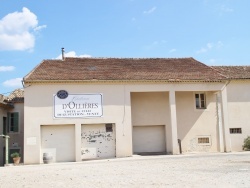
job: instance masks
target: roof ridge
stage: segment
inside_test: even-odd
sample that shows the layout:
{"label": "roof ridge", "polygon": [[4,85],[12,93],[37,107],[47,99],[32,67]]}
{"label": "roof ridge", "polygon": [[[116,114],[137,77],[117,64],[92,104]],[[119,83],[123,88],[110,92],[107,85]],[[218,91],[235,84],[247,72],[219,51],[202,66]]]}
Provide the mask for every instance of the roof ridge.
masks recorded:
{"label": "roof ridge", "polygon": [[[195,59],[191,57],[183,57],[173,58],[157,57],[139,57],[135,58],[131,57],[65,57],[65,61],[67,59]],[[56,60],[58,60],[57,58]]]}

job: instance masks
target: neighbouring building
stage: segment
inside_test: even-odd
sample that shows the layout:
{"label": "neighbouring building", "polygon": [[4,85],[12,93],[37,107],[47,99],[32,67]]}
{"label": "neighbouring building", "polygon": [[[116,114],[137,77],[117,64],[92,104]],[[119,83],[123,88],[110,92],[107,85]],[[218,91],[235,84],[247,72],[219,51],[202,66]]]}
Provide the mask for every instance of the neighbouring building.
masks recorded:
{"label": "neighbouring building", "polygon": [[121,157],[126,157],[135,154],[152,154],[156,153],[173,154],[192,152],[219,152],[242,151],[243,140],[250,132],[250,118],[248,114],[250,110],[250,67],[210,67],[192,58],[67,58],[63,60],[44,60],[24,78],[25,89],[24,116],[24,164],[31,164],[43,163],[43,154],[50,154],[55,162],[80,161],[90,159]]}
{"label": "neighbouring building", "polygon": [[[9,144],[8,153],[9,153],[8,157],[9,163],[13,163],[13,159],[10,156],[11,153],[18,152],[23,156],[23,145],[24,139],[23,141],[24,131],[23,133],[24,127],[24,97],[23,99],[24,94],[22,89],[18,89],[14,91],[8,96],[0,95],[0,136],[1,134],[0,141],[0,166],[3,166],[5,163],[5,156],[6,150],[5,143],[5,139],[2,135],[7,135],[10,137],[9,139],[8,146]],[[21,161],[22,163],[22,159],[21,157]]]}

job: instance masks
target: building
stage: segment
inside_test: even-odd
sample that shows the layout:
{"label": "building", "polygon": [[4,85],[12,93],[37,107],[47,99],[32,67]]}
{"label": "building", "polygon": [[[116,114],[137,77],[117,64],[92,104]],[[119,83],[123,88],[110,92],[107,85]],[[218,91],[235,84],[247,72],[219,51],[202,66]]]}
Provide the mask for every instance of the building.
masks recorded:
{"label": "building", "polygon": [[[239,67],[240,71],[235,67],[210,67],[192,58],[147,58],[143,59],[129,58],[67,58],[63,60],[44,60],[24,78],[25,89],[24,120],[24,164],[31,164],[42,163],[44,153],[52,156],[54,162],[63,162],[102,158],[125,157],[135,154],[151,154],[158,153],[175,154],[191,152],[220,152],[241,151],[243,140],[250,132],[250,120],[248,114],[250,110],[249,84],[250,78],[250,67]],[[237,70],[239,74],[235,74]]]}
{"label": "building", "polygon": [[8,159],[10,164],[14,162],[10,156],[11,153],[18,152],[22,155],[23,155],[23,140],[24,132],[23,134],[24,126],[24,100],[23,96],[24,96],[23,92],[25,92],[21,89],[18,89],[14,91],[8,96],[6,96],[0,95],[0,133],[2,136],[0,138],[0,166],[3,166],[5,163],[5,154],[6,150],[5,143],[5,139],[3,135],[7,135],[10,137],[8,143],[9,147],[8,149],[9,157]]}
{"label": "building", "polygon": [[218,66],[214,68],[222,74],[226,76],[228,79],[225,86],[227,89],[227,98],[228,120],[228,125],[230,136],[230,149],[233,151],[242,151],[243,139],[250,135],[250,119],[249,115],[250,109],[250,66]]}

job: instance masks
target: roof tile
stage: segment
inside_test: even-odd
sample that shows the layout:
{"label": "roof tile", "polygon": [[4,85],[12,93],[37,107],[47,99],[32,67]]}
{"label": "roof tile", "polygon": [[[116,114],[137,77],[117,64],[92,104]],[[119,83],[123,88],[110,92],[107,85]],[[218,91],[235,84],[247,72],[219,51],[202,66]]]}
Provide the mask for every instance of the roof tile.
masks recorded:
{"label": "roof tile", "polygon": [[229,79],[250,79],[250,66],[212,66],[212,68],[213,68],[225,76]]}
{"label": "roof tile", "polygon": [[74,81],[97,80],[116,80],[114,81],[123,80],[160,80],[175,80],[182,81],[186,80],[209,81],[215,81],[225,79],[225,77],[212,68],[192,58],[67,58],[64,60],[45,60],[41,63],[24,78],[25,82],[40,81],[56,81],[65,80]]}

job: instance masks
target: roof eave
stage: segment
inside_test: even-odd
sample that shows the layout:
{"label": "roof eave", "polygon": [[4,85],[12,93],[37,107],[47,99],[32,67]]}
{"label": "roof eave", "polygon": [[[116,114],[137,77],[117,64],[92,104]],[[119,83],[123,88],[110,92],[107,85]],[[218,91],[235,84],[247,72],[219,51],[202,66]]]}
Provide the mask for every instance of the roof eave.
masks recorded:
{"label": "roof eave", "polygon": [[0,102],[0,107],[4,108],[5,109],[13,109],[14,107],[14,105],[13,104]]}
{"label": "roof eave", "polygon": [[129,83],[127,82],[131,83],[136,82],[136,83],[141,82],[153,83],[157,82],[170,83],[176,82],[174,83],[189,82],[224,82],[228,80],[228,79],[207,80],[189,79],[185,80],[175,79],[157,80],[103,80],[94,79],[90,80],[24,80],[24,83],[27,84],[44,83],[113,83],[117,82],[120,83],[124,82]]}

